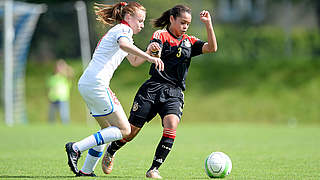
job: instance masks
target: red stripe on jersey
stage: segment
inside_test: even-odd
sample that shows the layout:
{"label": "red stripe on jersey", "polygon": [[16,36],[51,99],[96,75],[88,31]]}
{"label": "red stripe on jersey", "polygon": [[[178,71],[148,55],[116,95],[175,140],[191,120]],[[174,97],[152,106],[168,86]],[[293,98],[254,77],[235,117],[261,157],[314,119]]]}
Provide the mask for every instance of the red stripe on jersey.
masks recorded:
{"label": "red stripe on jersey", "polygon": [[176,135],[176,130],[168,128],[164,128],[163,132],[163,136],[166,137],[170,138],[175,139]]}
{"label": "red stripe on jersey", "polygon": [[129,142],[129,140],[128,140],[124,138],[120,140],[120,142],[125,143]]}
{"label": "red stripe on jersey", "polygon": [[197,41],[200,40],[194,36],[188,36],[187,34],[183,34],[181,39],[179,40],[174,37],[166,30],[158,30],[154,32],[152,37],[151,40],[154,39],[158,39],[162,41],[162,44],[166,42],[167,42],[171,45],[169,46],[177,46],[185,39],[189,39],[189,40],[192,45]]}
{"label": "red stripe on jersey", "polygon": [[130,27],[130,26],[127,21],[123,20],[121,20],[121,24],[122,24],[126,25]]}
{"label": "red stripe on jersey", "polygon": [[180,41],[174,37],[167,31],[166,30],[163,34],[165,41],[169,42],[170,46],[178,46],[180,43],[184,38],[183,36]]}
{"label": "red stripe on jersey", "polygon": [[197,41],[199,40],[199,39],[193,36],[188,36],[187,38],[189,39],[192,45]]}
{"label": "red stripe on jersey", "polygon": [[97,49],[100,44],[102,40],[107,34],[107,32],[99,41],[95,49]]}
{"label": "red stripe on jersey", "polygon": [[165,41],[163,34],[163,32],[167,32],[164,30],[158,30],[154,32],[152,36],[151,40],[154,39],[158,39],[162,41],[163,44]]}
{"label": "red stripe on jersey", "polygon": [[107,89],[109,92],[111,96],[111,98],[114,104],[115,103],[117,105],[121,104],[120,103],[115,94],[115,92],[114,94],[110,88],[107,88]]}

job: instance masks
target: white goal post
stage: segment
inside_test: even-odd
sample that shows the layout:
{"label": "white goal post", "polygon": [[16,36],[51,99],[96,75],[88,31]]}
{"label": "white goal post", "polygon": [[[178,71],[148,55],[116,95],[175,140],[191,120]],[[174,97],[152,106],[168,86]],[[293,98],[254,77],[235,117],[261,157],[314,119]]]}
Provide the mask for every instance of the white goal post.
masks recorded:
{"label": "white goal post", "polygon": [[[4,66],[2,69],[4,70],[2,82],[3,86],[3,93],[1,94],[3,98],[4,114],[5,124],[9,126],[20,123],[26,123],[27,121],[25,97],[25,73],[27,57],[31,40],[39,18],[39,16],[47,10],[47,6],[44,4],[35,4],[15,1],[13,0],[0,0],[0,19],[3,18],[3,40]],[[84,70],[91,59],[91,52],[89,34],[89,30],[86,3],[83,1],[77,1],[74,5],[75,9],[77,12],[80,39],[82,63]],[[90,125],[90,117],[87,117],[87,121]]]}
{"label": "white goal post", "polygon": [[3,16],[4,24],[3,28],[4,34],[4,74],[4,95],[3,93],[4,105],[5,122],[8,126],[12,126],[15,123],[23,123],[27,121],[26,117],[25,102],[25,69],[26,61],[31,39],[40,15],[42,13],[46,11],[46,5],[42,4],[35,4],[20,2],[16,2],[12,0],[5,0],[0,2],[0,16]]}

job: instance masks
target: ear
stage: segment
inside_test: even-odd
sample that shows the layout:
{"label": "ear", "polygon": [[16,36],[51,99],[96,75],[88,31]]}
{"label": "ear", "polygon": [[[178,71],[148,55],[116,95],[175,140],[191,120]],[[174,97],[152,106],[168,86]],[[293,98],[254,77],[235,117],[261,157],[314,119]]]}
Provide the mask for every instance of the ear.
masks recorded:
{"label": "ear", "polygon": [[172,24],[175,19],[174,19],[173,15],[170,15],[170,19],[169,17],[170,21],[170,24]]}
{"label": "ear", "polygon": [[131,18],[132,16],[128,13],[126,14],[125,15],[124,19],[127,23]]}

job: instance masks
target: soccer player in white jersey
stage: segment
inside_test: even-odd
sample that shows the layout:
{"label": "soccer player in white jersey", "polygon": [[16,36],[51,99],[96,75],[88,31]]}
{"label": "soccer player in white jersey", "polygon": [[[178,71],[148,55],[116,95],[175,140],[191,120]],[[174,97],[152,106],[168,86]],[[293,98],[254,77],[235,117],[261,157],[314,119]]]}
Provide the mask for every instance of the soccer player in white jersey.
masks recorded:
{"label": "soccer player in white jersey", "polygon": [[[122,2],[112,5],[98,4],[94,7],[96,10],[97,20],[107,25],[114,26],[106,33],[97,45],[91,61],[79,80],[78,85],[79,91],[91,112],[92,116],[96,119],[101,128],[101,130],[77,142],[70,142],[65,145],[68,158],[68,164],[71,170],[78,176],[96,176],[93,171],[103,153],[106,144],[113,141],[125,138],[130,134],[131,128],[123,109],[116,97],[109,87],[109,83],[112,77],[114,72],[121,62],[126,57],[132,66],[138,66],[146,60],[154,64],[158,70],[163,71],[164,65],[161,59],[150,56],[151,52],[144,52],[138,48],[133,43],[132,35],[140,32],[144,26],[146,12],[145,8],[136,2]],[[77,164],[82,152],[89,150],[82,169],[78,171]]]}

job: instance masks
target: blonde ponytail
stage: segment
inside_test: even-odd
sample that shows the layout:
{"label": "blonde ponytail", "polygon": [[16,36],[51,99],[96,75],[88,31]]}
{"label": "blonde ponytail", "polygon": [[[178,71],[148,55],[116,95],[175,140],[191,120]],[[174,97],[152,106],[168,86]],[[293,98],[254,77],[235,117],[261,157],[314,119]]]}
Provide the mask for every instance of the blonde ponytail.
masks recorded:
{"label": "blonde ponytail", "polygon": [[146,11],[144,7],[138,3],[136,2],[130,2],[128,3],[124,2],[120,2],[112,5],[102,4],[95,3],[94,10],[95,8],[95,13],[97,16],[97,18],[96,19],[106,25],[112,26],[124,20],[125,15],[128,14],[134,15],[137,10],[141,10]]}

